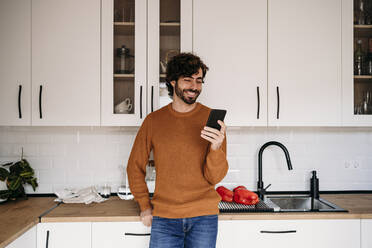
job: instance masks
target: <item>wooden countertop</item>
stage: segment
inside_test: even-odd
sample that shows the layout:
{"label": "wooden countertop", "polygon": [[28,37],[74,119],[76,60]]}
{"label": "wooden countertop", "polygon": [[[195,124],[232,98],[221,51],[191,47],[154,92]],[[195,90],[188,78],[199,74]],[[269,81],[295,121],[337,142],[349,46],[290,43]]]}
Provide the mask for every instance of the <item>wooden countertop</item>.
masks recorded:
{"label": "wooden countertop", "polygon": [[87,205],[78,203],[70,204],[62,204],[46,215],[41,218],[41,222],[105,222],[128,221],[140,221],[139,215],[140,211],[138,204],[133,200],[122,200],[116,196],[111,196],[108,200],[100,203],[92,203]]}
{"label": "wooden countertop", "polygon": [[39,222],[39,216],[49,209],[56,205],[54,198],[48,197],[29,197],[28,200],[21,200],[6,202],[0,204],[0,248],[5,247],[20,236]]}
{"label": "wooden countertop", "polygon": [[[132,200],[127,201],[121,200],[117,197],[110,197],[108,201],[101,203],[95,203],[87,205],[83,204],[62,204],[42,218],[40,222],[103,222],[126,221],[140,221],[139,216],[140,211],[137,204]],[[325,194],[320,196],[320,197],[350,211],[345,213],[329,212],[325,213],[309,212],[285,213],[223,213],[218,216],[220,220],[266,219],[352,219],[372,218],[372,194]]]}

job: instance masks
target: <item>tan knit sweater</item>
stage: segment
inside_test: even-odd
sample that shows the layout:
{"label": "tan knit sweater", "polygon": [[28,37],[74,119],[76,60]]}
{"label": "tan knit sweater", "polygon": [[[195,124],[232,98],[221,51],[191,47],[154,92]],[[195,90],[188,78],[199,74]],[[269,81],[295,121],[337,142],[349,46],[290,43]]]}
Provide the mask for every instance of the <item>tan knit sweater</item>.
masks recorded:
{"label": "tan knit sweater", "polygon": [[[210,147],[210,142],[201,137],[201,131],[205,126],[211,109],[197,102],[195,107],[192,111],[184,113],[176,112],[170,104],[148,115],[145,119],[137,134],[128,162],[127,170],[130,188],[142,211],[152,207],[154,216],[170,218],[182,218],[218,214],[218,203],[221,198],[213,187],[223,179],[229,167],[226,158],[226,137],[220,149],[213,151]],[[146,167],[151,149],[153,150],[156,173],[156,184],[154,194],[151,202],[145,181]]]}

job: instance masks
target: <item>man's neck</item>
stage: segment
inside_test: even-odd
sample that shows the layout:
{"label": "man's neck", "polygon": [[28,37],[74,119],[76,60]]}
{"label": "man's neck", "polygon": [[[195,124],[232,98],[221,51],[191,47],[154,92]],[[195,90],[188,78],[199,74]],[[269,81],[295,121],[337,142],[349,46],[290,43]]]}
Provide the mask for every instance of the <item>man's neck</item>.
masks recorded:
{"label": "man's neck", "polygon": [[192,104],[187,104],[181,99],[180,99],[176,96],[173,97],[172,107],[175,111],[183,113],[189,112],[193,110],[196,106],[197,104],[196,102]]}

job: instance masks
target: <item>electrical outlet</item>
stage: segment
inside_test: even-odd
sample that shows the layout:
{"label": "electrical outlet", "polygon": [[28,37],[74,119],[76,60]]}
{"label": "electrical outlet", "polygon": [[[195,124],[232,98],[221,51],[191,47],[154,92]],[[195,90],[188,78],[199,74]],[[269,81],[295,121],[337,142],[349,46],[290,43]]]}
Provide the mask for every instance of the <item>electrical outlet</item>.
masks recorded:
{"label": "electrical outlet", "polygon": [[345,161],[344,164],[344,168],[346,169],[350,169],[355,170],[360,168],[360,162],[357,160],[347,160],[349,161]]}
{"label": "electrical outlet", "polygon": [[344,164],[345,169],[350,169],[351,164],[350,161],[345,161]]}
{"label": "electrical outlet", "polygon": [[360,164],[358,160],[353,160],[352,162],[351,160],[352,169],[359,169],[360,168]]}

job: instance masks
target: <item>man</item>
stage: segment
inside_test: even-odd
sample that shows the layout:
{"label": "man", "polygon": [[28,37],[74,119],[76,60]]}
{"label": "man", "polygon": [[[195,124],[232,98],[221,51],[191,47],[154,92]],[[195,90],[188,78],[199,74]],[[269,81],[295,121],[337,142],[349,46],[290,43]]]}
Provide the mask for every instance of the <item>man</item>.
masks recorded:
{"label": "man", "polygon": [[[218,121],[221,127],[221,131],[205,126],[211,109],[195,101],[202,90],[202,86],[208,67],[196,56],[190,53],[182,53],[173,57],[167,66],[167,74],[166,78],[169,96],[173,98],[173,102],[147,116],[139,130],[132,149],[127,168],[128,177],[131,191],[139,204],[141,211],[141,219],[145,226],[152,226],[151,231],[150,248],[182,247],[191,248],[204,248],[215,247],[218,227],[218,204],[221,198],[213,187],[223,179],[227,172],[225,125],[222,121]],[[156,172],[156,186],[151,202],[145,180],[146,167],[151,149],[153,150]]]}

